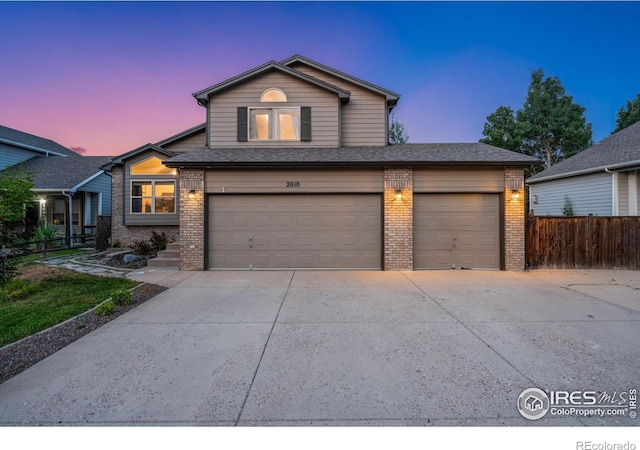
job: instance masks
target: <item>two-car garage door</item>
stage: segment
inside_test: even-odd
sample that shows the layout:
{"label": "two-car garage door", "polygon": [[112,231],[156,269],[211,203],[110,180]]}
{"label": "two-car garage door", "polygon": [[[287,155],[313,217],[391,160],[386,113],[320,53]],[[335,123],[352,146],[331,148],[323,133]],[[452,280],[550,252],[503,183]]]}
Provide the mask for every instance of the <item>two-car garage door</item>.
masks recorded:
{"label": "two-car garage door", "polygon": [[381,258],[382,239],[381,196],[377,194],[242,194],[238,195],[210,195],[209,200],[209,222],[208,226],[209,268],[333,268],[380,269],[382,265]]}

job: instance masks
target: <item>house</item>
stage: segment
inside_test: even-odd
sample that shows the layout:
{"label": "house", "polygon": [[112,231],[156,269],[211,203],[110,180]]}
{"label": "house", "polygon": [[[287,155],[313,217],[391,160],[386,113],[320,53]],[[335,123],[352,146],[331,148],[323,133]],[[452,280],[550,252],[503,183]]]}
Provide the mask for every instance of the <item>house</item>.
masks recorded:
{"label": "house", "polygon": [[54,226],[66,237],[82,234],[89,234],[93,232],[99,215],[109,216],[111,212],[111,179],[100,167],[110,161],[111,157],[89,157],[81,156],[53,141],[0,125],[0,170],[18,169],[32,173],[34,198],[31,207],[25,210],[26,227],[35,227],[41,221],[48,225]]}
{"label": "house", "polygon": [[586,216],[591,214],[599,216],[638,216],[640,208],[640,200],[638,196],[640,185],[638,174],[640,167],[640,121],[604,139],[597,144],[527,179],[527,183],[530,187],[530,210],[537,216],[560,216],[567,199],[575,216]]}
{"label": "house", "polygon": [[389,115],[400,99],[398,94],[298,55],[280,62],[272,61],[192,94],[205,111],[205,123],[155,144],[148,144],[111,160],[107,167],[113,178],[113,239],[125,243],[149,236],[153,229],[179,241],[181,270],[231,269],[326,268],[391,270],[471,268],[518,270],[524,269],[524,168],[540,163],[533,158],[484,144],[388,144]]}

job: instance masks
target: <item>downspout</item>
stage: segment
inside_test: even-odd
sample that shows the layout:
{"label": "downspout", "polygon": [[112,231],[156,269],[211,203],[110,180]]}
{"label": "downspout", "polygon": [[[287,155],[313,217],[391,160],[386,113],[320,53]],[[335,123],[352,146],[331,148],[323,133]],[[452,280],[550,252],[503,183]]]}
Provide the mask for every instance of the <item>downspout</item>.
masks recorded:
{"label": "downspout", "polygon": [[73,246],[73,225],[72,221],[73,213],[72,201],[73,197],[73,193],[68,193],[64,191],[61,192],[63,196],[67,197],[68,201],[68,218],[67,220],[68,224],[68,228],[69,246]]}
{"label": "downspout", "polygon": [[612,216],[619,216],[619,212],[618,191],[617,172],[612,171],[605,167],[604,171],[612,175]]}

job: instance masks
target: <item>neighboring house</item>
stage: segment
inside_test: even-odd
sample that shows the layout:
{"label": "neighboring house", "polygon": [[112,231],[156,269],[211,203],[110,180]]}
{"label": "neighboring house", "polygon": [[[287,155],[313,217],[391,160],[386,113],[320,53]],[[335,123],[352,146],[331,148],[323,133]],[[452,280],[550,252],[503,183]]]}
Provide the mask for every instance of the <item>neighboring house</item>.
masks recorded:
{"label": "neighboring house", "polygon": [[14,168],[32,173],[34,198],[31,208],[25,208],[26,226],[35,227],[40,221],[58,228],[61,234],[67,237],[74,235],[93,233],[99,215],[109,216],[111,212],[111,178],[100,167],[110,161],[111,157],[84,157],[50,140],[9,128],[0,125],[0,170],[8,170]]}
{"label": "neighboring house", "polygon": [[524,167],[540,164],[535,158],[483,144],[416,144],[388,145],[389,115],[400,95],[300,56],[280,62],[271,62],[192,94],[206,111],[206,123],[157,143],[146,145],[113,159],[106,168],[113,178],[113,239],[125,244],[137,239],[148,239],[152,230],[167,232],[170,238],[179,240],[181,270],[302,268],[403,269],[477,268],[516,270],[524,269]]}
{"label": "neighboring house", "polygon": [[640,184],[638,173],[640,166],[640,121],[604,139],[597,144],[527,179],[527,183],[530,187],[530,210],[537,216],[561,216],[566,197],[570,203],[575,216],[586,216],[591,214],[599,216],[639,216],[640,202],[638,195]]}

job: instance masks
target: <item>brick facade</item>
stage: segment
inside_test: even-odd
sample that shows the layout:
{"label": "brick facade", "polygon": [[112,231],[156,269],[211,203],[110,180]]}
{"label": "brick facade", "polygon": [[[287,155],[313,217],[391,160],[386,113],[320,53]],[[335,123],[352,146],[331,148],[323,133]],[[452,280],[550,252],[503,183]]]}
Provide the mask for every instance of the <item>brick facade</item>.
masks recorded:
{"label": "brick facade", "polygon": [[384,270],[413,270],[413,170],[410,168],[384,169]]}
{"label": "brick facade", "polygon": [[124,212],[123,182],[124,172],[122,166],[117,166],[112,168],[112,230],[111,245],[118,243],[125,248],[137,240],[149,240],[153,231],[160,233],[164,232],[168,238],[170,242],[178,240],[179,230],[179,226],[126,226],[123,224]]}
{"label": "brick facade", "polygon": [[524,176],[523,169],[519,168],[505,168],[504,173],[505,184],[504,205],[504,242],[505,270],[510,271],[520,271],[524,269],[525,263],[525,209]]}
{"label": "brick facade", "polygon": [[[204,190],[205,169],[181,169],[179,186],[180,226],[153,227],[143,226],[126,226],[122,225],[123,209],[122,177],[123,172],[121,167],[114,167],[112,175],[112,242],[118,241],[125,246],[135,240],[149,239],[152,230],[158,232],[165,232],[171,241],[180,237],[180,270],[205,270],[205,213],[206,196]],[[383,247],[384,261],[383,266],[384,270],[413,270],[413,168],[393,168],[384,170],[384,240]],[[525,214],[524,176],[522,168],[504,168],[504,268],[508,271],[520,271],[524,269],[525,261]],[[195,198],[188,198],[191,190],[195,191]]]}
{"label": "brick facade", "polygon": [[[204,169],[186,169],[182,168],[180,174],[180,270],[205,271],[205,202],[206,198],[204,190],[205,174]],[[189,191],[195,191],[192,199],[189,195]]]}

